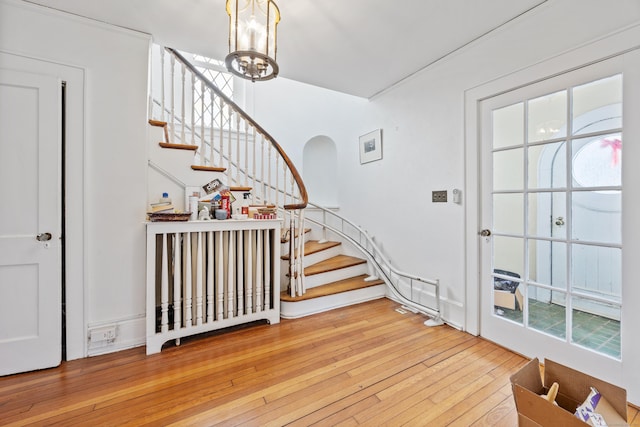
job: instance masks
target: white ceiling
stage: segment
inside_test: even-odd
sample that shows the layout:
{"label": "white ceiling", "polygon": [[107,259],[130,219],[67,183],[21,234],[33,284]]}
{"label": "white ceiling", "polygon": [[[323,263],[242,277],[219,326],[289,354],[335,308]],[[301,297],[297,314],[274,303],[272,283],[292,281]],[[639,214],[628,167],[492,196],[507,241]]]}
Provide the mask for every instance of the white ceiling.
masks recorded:
{"label": "white ceiling", "polygon": [[[353,95],[369,98],[525,12],[549,0],[276,0],[282,17],[279,27],[277,61],[280,67],[280,76]],[[152,34],[157,43],[223,60],[228,52],[228,19],[225,9],[225,0],[28,0],[31,2],[124,27]]]}

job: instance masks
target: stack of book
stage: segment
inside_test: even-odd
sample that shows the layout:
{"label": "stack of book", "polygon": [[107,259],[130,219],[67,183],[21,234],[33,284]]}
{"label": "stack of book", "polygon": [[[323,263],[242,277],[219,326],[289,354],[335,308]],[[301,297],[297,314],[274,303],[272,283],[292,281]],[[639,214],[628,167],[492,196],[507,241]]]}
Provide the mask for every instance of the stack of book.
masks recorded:
{"label": "stack of book", "polygon": [[151,203],[149,213],[174,213],[175,211],[174,205],[170,201],[168,202],[163,202]]}

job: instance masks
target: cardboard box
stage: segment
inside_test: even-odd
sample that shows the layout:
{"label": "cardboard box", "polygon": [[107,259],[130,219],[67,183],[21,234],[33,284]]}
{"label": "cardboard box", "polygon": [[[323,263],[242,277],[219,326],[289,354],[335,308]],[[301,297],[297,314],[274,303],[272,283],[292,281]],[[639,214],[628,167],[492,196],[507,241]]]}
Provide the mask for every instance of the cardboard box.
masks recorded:
{"label": "cardboard box", "polygon": [[[604,418],[609,426],[627,426],[627,403],[626,390],[547,359],[544,365],[544,382],[541,377],[539,361],[536,357],[510,378],[518,416],[518,426],[533,427],[540,426],[544,427],[551,426],[582,427],[590,425],[579,419],[574,415],[576,408],[584,402],[593,387],[597,389],[610,405],[610,408],[598,405],[597,410]],[[557,406],[540,397],[541,394],[546,394],[550,387],[555,381],[560,385],[556,399]]]}
{"label": "cardboard box", "polygon": [[518,309],[518,310],[522,311],[523,303],[523,295],[520,290],[521,284],[516,289],[515,293],[503,290],[494,289],[494,305],[496,306],[514,310]]}

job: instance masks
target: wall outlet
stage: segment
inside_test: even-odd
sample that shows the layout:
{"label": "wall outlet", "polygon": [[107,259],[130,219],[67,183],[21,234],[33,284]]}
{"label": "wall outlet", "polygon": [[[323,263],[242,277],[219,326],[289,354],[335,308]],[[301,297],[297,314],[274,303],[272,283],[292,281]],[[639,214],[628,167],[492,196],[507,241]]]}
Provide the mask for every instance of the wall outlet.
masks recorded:
{"label": "wall outlet", "polygon": [[432,191],[432,202],[447,202],[447,193],[446,189],[441,191]]}
{"label": "wall outlet", "polygon": [[103,341],[112,342],[116,339],[116,325],[110,326],[102,327],[90,330],[90,334],[89,338],[92,343],[101,342]]}

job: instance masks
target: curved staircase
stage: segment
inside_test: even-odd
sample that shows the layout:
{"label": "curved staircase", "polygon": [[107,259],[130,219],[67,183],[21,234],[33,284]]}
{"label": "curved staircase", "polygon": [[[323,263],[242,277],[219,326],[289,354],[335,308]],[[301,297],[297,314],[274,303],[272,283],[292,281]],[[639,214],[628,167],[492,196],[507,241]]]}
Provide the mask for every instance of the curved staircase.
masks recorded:
{"label": "curved staircase", "polygon": [[[383,280],[368,275],[370,268],[366,259],[345,254],[342,241],[311,240],[312,232],[309,228],[303,237],[304,243],[303,269],[305,280],[306,292],[302,295],[293,297],[288,291],[282,291],[280,298],[281,304],[281,318],[297,318],[349,305],[384,297],[386,293],[386,286]],[[281,257],[284,262],[288,263],[290,256],[288,253]],[[288,246],[290,239],[284,238],[283,245]],[[284,266],[280,271],[287,271]]]}
{"label": "curved staircase", "polygon": [[[234,192],[251,192],[251,203],[276,207],[285,229],[282,240],[281,293],[281,318],[295,318],[387,296],[434,318],[433,323],[440,323],[439,281],[420,278],[395,269],[364,230],[329,210],[313,205],[324,219],[305,219],[305,209],[308,203],[307,193],[299,173],[286,154],[275,140],[179,53],[171,49],[159,48],[159,61],[161,94],[160,100],[150,97],[150,117],[159,108],[158,116],[148,123],[164,132],[158,144],[158,134],[150,134],[149,168],[158,172],[149,175],[149,197],[167,191],[171,194],[184,194],[218,177]],[[334,228],[325,221],[332,215],[342,226]],[[357,237],[350,236],[344,229],[345,225],[358,233]],[[312,224],[312,228],[305,229],[305,224]],[[185,101],[195,103],[185,107]],[[176,207],[186,210],[179,202]]]}

